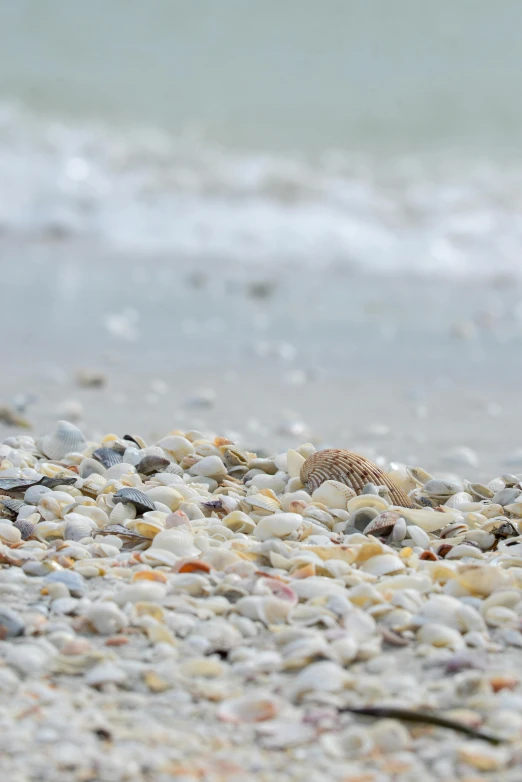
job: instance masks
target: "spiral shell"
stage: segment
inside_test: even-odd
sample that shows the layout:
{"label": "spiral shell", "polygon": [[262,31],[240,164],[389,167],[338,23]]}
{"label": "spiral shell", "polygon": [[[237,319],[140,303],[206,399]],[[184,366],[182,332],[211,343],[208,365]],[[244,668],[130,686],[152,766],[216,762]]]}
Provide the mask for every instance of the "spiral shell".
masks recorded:
{"label": "spiral shell", "polygon": [[301,481],[308,491],[315,491],[324,481],[331,480],[343,483],[351,487],[357,494],[361,494],[363,487],[370,482],[387,487],[393,504],[400,506],[414,508],[414,504],[402,489],[394,483],[391,478],[376,465],[360,455],[341,449],[326,449],[311,455],[302,466],[300,474]]}

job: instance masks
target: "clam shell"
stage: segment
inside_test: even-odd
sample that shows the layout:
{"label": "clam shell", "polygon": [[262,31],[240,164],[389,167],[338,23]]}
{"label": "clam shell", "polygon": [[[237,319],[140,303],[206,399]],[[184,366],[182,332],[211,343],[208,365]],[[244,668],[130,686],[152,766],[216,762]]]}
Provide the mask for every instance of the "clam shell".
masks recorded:
{"label": "clam shell", "polygon": [[74,452],[82,453],[86,446],[86,440],[80,429],[68,421],[60,420],[57,424],[54,432],[43,437],[37,444],[42,453],[50,459],[56,460],[60,460],[68,454]]}
{"label": "clam shell", "polygon": [[360,455],[342,449],[326,449],[313,454],[307,458],[301,469],[300,475],[301,481],[308,491],[312,492],[327,480],[335,480],[350,486],[358,495],[369,481],[379,485],[384,485],[388,488],[393,504],[413,508],[413,503],[403,490],[375,464]]}
{"label": "clam shell", "polygon": [[87,517],[76,513],[70,513],[65,516],[66,525],[64,531],[64,539],[67,540],[79,541],[84,538],[91,537],[93,533],[97,528],[96,523]]}
{"label": "clam shell", "polygon": [[92,458],[98,461],[107,469],[115,465],[123,462],[122,454],[112,448],[106,447],[102,447],[95,450],[92,454]]}
{"label": "clam shell", "polygon": [[348,501],[356,496],[354,490],[342,482],[331,480],[325,480],[312,494],[312,500],[315,502],[320,502],[329,508],[346,510]]}
{"label": "clam shell", "polygon": [[157,442],[159,443],[156,444],[173,457],[179,462],[186,456],[194,454],[195,450],[191,442],[185,437],[174,435],[170,435]]}
{"label": "clam shell", "polygon": [[389,511],[384,511],[376,517],[365,527],[364,532],[365,535],[372,535],[380,537],[389,535],[394,528],[397,522],[402,517],[399,511]]}
{"label": "clam shell", "polygon": [[462,484],[458,481],[454,481],[450,479],[444,479],[432,478],[425,483],[423,489],[429,495],[435,497],[449,497],[457,493],[462,491]]}
{"label": "clam shell", "polygon": [[147,454],[140,460],[136,466],[136,471],[141,474],[150,475],[160,472],[168,468],[171,463],[169,460],[163,457],[156,455]]}
{"label": "clam shell", "polygon": [[155,507],[153,501],[143,492],[137,489],[129,487],[124,487],[114,494],[113,499],[116,503],[131,504],[135,507],[137,513],[142,514],[148,511],[154,511]]}
{"label": "clam shell", "polygon": [[105,475],[105,469],[102,463],[92,458],[84,458],[80,464],[78,472],[81,478],[85,479],[94,474]]}

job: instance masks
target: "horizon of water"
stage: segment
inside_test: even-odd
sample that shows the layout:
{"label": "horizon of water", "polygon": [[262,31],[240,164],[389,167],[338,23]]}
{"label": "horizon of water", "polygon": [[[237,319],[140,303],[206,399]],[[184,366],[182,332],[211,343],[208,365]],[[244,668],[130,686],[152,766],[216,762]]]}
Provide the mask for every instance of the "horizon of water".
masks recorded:
{"label": "horizon of water", "polygon": [[21,0],[15,4],[0,0],[0,236],[23,241],[57,236],[134,254],[161,253],[201,261],[230,260],[256,264],[290,261],[317,268],[333,263],[370,271],[486,276],[522,274],[519,257],[522,235],[522,165],[516,155],[522,124],[522,105],[516,87],[522,59],[516,32],[522,20],[522,6],[506,0],[496,4],[466,0],[426,5],[407,0],[396,3],[329,0],[320,4],[305,0],[251,5],[236,1],[190,5],[172,0],[90,2]]}

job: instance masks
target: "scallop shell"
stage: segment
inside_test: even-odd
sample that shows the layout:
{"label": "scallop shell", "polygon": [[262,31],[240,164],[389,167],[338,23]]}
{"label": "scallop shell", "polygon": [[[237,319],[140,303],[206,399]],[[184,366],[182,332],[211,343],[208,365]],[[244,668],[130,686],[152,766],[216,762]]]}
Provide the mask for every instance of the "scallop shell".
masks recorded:
{"label": "scallop shell", "polygon": [[15,517],[18,513],[26,504],[24,500],[20,500],[5,496],[0,499],[0,508],[4,513],[4,517]]}
{"label": "scallop shell", "polygon": [[365,535],[372,535],[380,537],[389,535],[394,528],[397,522],[402,517],[399,511],[391,511],[385,510],[380,515],[375,518],[365,527],[364,532]]}
{"label": "scallop shell", "polygon": [[122,454],[112,448],[106,447],[102,447],[97,449],[92,453],[92,457],[103,465],[107,469],[115,465],[123,462]]}
{"label": "scallop shell", "polygon": [[360,455],[342,449],[326,449],[311,455],[302,466],[300,474],[301,482],[311,492],[315,491],[321,484],[328,480],[335,480],[350,486],[357,494],[361,494],[362,490],[367,483],[372,482],[378,485],[384,485],[388,488],[392,502],[397,505],[410,508],[414,507],[413,503],[403,490],[376,465]]}
{"label": "scallop shell", "polygon": [[[37,525],[28,519],[19,519],[14,522],[13,525],[15,527],[20,531],[22,540],[26,540],[30,538],[34,533],[36,526]],[[38,514],[34,514],[35,517],[39,518]]]}
{"label": "scallop shell", "polygon": [[114,494],[113,498],[116,503],[130,504],[134,505],[136,512],[142,514],[148,511],[155,511],[155,506],[151,499],[143,492],[137,489],[129,487],[124,487]]}
{"label": "scallop shell", "polygon": [[50,459],[57,460],[61,459],[71,452],[83,452],[87,444],[84,436],[80,429],[67,421],[59,420],[54,432],[43,437],[37,444],[42,453]]}

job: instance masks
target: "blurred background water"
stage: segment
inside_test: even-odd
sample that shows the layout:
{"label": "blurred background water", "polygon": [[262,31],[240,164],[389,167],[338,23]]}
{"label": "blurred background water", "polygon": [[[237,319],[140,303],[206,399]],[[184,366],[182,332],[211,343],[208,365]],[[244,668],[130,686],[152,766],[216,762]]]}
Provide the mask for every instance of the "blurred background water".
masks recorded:
{"label": "blurred background water", "polygon": [[[0,262],[4,332],[0,400],[41,430],[61,416],[78,420],[88,428],[139,429],[144,437],[178,424],[238,432],[252,446],[312,438],[437,467],[452,447],[471,444],[486,469],[511,452],[522,467],[518,394],[522,340],[522,164],[519,151],[522,126],[520,91],[522,5],[514,1],[324,0],[185,2],[178,0],[0,0]],[[76,370],[86,367],[102,372],[104,391],[86,389],[74,379]]]}
{"label": "blurred background water", "polygon": [[519,35],[522,10],[517,1],[445,0],[435,3],[341,0],[246,3],[241,0],[189,3],[174,0],[93,0],[87,4],[77,0],[0,0],[0,228],[7,235],[78,237],[119,249],[258,262],[296,260],[315,266],[333,261],[368,268],[458,274],[518,273],[522,226],[522,171],[518,151],[522,122],[519,79],[522,63]]}

